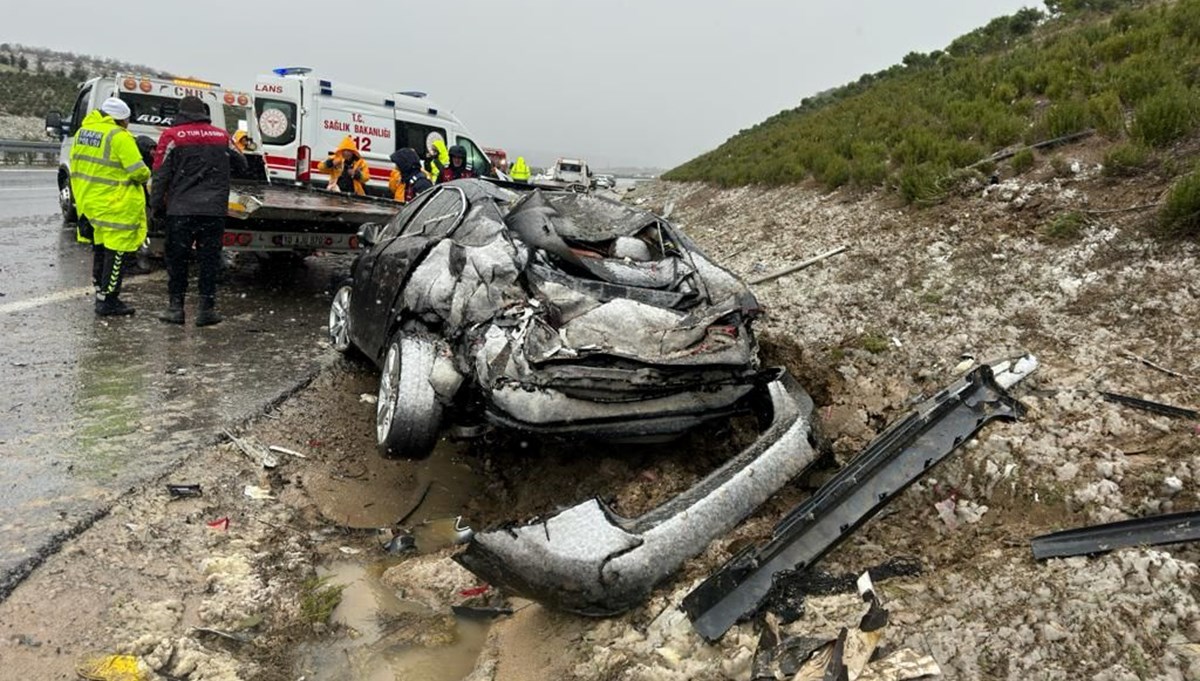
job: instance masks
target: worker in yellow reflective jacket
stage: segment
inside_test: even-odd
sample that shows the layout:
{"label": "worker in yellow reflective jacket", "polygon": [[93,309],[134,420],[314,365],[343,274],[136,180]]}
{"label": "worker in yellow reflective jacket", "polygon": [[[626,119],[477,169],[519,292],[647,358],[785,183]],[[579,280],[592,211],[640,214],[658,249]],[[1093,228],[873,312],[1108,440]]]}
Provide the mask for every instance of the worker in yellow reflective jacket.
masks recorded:
{"label": "worker in yellow reflective jacket", "polygon": [[530,169],[522,155],[518,156],[509,173],[512,180],[516,182],[527,183],[531,175]]}
{"label": "worker in yellow reflective jacket", "polygon": [[427,152],[424,167],[427,177],[434,183],[438,182],[442,172],[450,163],[449,153],[446,145],[439,135],[433,134],[427,144]]}
{"label": "worker in yellow reflective jacket", "polygon": [[113,97],[104,101],[99,109],[87,114],[74,138],[70,153],[70,182],[83,234],[90,225],[93,248],[93,282],[96,287],[95,313],[101,316],[132,315],[135,309],[119,299],[124,269],[135,257],[136,252],[146,238],[147,226],[145,187],[152,173],[144,161],[133,136],[127,131],[131,110],[123,100]]}

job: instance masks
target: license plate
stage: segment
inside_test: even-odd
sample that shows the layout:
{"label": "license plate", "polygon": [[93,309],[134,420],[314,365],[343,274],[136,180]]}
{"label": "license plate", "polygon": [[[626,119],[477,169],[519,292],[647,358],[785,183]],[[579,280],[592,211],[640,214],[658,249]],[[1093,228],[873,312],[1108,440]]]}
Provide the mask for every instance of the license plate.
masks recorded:
{"label": "license plate", "polygon": [[284,234],[281,239],[282,245],[289,246],[314,247],[324,246],[326,239],[325,235],[311,234]]}

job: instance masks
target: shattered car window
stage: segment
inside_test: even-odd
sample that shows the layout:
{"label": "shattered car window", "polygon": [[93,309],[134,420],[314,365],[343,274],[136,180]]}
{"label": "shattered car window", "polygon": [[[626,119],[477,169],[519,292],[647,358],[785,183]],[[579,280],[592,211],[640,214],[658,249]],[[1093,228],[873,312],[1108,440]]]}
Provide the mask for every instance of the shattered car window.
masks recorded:
{"label": "shattered car window", "polygon": [[398,236],[405,225],[411,220],[412,216],[422,208],[424,204],[434,196],[435,192],[430,191],[423,195],[419,196],[407,205],[394,217],[388,223],[386,227],[379,237],[381,241],[386,239],[390,239]]}
{"label": "shattered car window", "polygon": [[414,217],[403,229],[403,235],[408,236],[445,236],[453,226],[465,212],[466,200],[461,190],[451,187],[443,189],[425,203]]}

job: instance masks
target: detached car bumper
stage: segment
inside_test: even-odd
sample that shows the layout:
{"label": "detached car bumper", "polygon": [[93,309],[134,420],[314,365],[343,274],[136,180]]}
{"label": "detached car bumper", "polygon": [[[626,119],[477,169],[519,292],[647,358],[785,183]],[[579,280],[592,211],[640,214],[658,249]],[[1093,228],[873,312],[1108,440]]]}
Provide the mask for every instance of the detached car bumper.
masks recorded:
{"label": "detached car bumper", "polygon": [[622,612],[644,601],[654,587],[675,572],[685,560],[703,551],[712,540],[728,532],[786,483],[810,465],[817,456],[810,443],[812,400],[792,377],[786,374],[766,386],[771,401],[772,423],[752,445],[678,497],[636,519],[619,517],[599,499],[589,500],[546,519],[524,525],[481,533],[454,559],[487,582],[564,610],[599,617]]}

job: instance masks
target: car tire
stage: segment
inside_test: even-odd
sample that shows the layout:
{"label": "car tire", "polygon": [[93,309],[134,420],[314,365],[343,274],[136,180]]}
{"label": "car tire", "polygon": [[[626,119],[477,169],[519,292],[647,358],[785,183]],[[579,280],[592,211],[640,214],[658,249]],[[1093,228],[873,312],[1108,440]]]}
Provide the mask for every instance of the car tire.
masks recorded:
{"label": "car tire", "polygon": [[340,353],[346,354],[351,352],[354,346],[350,336],[350,308],[352,292],[352,287],[349,283],[336,289],[330,308],[328,322],[328,335],[331,346]]}
{"label": "car tire", "polygon": [[384,360],[376,408],[376,426],[377,444],[382,454],[391,457],[418,459],[428,457],[437,441],[443,409],[429,380],[437,354],[437,347],[433,339],[427,335],[398,331],[389,342]]}

